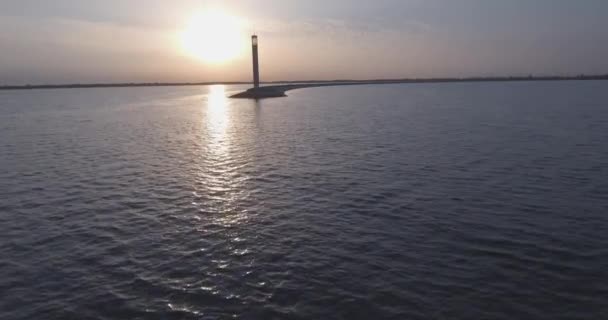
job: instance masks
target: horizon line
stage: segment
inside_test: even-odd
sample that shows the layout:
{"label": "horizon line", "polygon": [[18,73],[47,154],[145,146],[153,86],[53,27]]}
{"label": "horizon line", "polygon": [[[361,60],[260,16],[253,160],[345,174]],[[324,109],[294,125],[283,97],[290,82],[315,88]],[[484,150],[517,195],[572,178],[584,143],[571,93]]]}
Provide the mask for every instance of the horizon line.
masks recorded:
{"label": "horizon line", "polygon": [[[385,83],[389,82],[402,83],[429,83],[452,82],[496,82],[519,81],[548,81],[581,80],[608,80],[608,74],[595,74],[589,75],[581,74],[576,76],[572,75],[560,76],[556,75],[538,76],[533,75],[523,76],[483,76],[461,77],[442,77],[420,78],[356,79],[311,80],[291,80],[261,81],[260,84],[285,84],[308,83],[334,83],[381,82]],[[0,90],[20,90],[43,89],[60,89],[83,88],[108,88],[131,87],[151,87],[174,86],[192,86],[215,85],[230,85],[251,84],[251,81],[207,81],[203,82],[127,82],[105,83],[77,83],[55,84],[46,84],[4,85],[0,85]]]}

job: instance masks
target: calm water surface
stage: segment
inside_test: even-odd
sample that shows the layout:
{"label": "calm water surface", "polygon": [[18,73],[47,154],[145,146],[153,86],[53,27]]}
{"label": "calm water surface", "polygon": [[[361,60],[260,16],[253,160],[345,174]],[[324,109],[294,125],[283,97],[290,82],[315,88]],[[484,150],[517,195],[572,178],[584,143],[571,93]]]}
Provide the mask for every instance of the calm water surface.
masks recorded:
{"label": "calm water surface", "polygon": [[237,86],[80,89],[0,92],[0,319],[567,319],[602,319],[608,315],[608,82],[571,82],[424,84],[321,88],[293,91],[288,98],[260,101],[228,100],[224,97],[243,88]]}

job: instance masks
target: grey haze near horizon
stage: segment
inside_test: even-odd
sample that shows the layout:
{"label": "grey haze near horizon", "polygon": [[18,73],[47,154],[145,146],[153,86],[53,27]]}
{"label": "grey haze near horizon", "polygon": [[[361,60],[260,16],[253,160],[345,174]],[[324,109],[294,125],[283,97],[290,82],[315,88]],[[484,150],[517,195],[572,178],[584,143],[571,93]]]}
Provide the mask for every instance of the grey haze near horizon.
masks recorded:
{"label": "grey haze near horizon", "polygon": [[246,51],[231,63],[216,65],[205,64],[182,55],[174,39],[192,12],[210,7],[219,8],[248,20],[250,26],[261,36],[262,76],[265,80],[484,76],[502,75],[608,73],[608,2],[600,0],[569,1],[565,0],[408,0],[337,0],[329,1],[241,0],[209,1],[177,0],[169,2],[160,0],[116,0],[94,1],[59,0],[52,1],[20,0],[3,0],[0,4],[0,84],[97,82],[196,81],[242,81],[250,78],[250,61]]}

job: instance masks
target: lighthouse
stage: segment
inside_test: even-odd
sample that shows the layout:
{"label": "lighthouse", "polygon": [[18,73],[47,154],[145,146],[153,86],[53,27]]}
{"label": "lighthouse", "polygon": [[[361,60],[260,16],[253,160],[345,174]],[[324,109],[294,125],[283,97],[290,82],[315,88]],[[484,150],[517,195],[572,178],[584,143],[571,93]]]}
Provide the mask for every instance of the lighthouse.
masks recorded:
{"label": "lighthouse", "polygon": [[252,40],[252,49],[253,71],[253,87],[243,92],[238,93],[231,96],[231,98],[256,99],[256,100],[266,98],[281,97],[285,97],[285,91],[293,88],[293,86],[268,86],[260,87],[259,65],[258,46],[258,36],[254,34],[251,36]]}
{"label": "lighthouse", "polygon": [[259,72],[258,51],[258,39],[257,35],[252,35],[252,47],[253,69],[253,84],[255,89],[259,88]]}

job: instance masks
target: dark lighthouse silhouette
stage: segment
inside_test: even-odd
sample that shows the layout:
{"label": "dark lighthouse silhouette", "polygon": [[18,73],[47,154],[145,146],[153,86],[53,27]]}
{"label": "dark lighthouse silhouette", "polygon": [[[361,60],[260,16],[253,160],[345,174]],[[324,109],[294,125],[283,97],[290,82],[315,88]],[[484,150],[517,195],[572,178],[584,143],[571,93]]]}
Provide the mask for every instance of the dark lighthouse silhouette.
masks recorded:
{"label": "dark lighthouse silhouette", "polygon": [[252,44],[252,54],[253,76],[253,87],[245,91],[232,96],[230,98],[237,98],[256,99],[276,97],[282,97],[286,96],[284,91],[278,86],[260,87],[259,62],[258,40],[258,36],[254,34],[251,38]]}
{"label": "dark lighthouse silhouette", "polygon": [[285,91],[288,90],[285,86],[272,86],[260,87],[259,59],[258,42],[258,36],[254,34],[251,38],[252,40],[252,53],[253,75],[253,87],[243,92],[231,96],[231,98],[259,99],[263,98],[282,97],[286,96]]}
{"label": "dark lighthouse silhouette", "polygon": [[254,88],[259,88],[259,68],[258,47],[258,39],[257,35],[252,35],[252,51],[253,73],[253,80]]}

